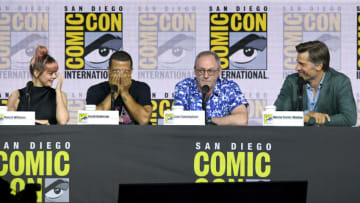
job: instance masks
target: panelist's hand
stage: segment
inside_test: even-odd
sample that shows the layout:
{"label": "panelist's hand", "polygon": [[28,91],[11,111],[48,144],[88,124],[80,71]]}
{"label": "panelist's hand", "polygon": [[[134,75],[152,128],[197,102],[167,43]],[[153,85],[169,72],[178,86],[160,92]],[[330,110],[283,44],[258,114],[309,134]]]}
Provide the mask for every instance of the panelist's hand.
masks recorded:
{"label": "panelist's hand", "polygon": [[49,121],[47,120],[35,120],[35,123],[43,125],[50,125]]}
{"label": "panelist's hand", "polygon": [[109,81],[109,85],[112,86],[114,85],[118,87],[118,91],[119,90],[120,82],[120,76],[116,73],[114,73],[110,72]]}
{"label": "panelist's hand", "polygon": [[110,87],[115,85],[117,88],[117,92],[115,92],[115,99],[117,98],[119,94],[120,84],[120,75],[118,73],[114,73],[110,72],[109,83]]}
{"label": "panelist's hand", "polygon": [[63,75],[61,73],[57,72],[56,75],[58,79],[57,85],[56,86],[56,90],[61,91],[63,82]]}
{"label": "panelist's hand", "polygon": [[121,75],[120,78],[119,93],[121,94],[125,92],[128,92],[132,83],[131,76],[132,75],[128,74],[125,73]]}
{"label": "panelist's hand", "polygon": [[309,122],[311,117],[313,117],[315,119],[315,123],[318,125],[324,125],[327,119],[328,123],[329,122],[331,121],[330,116],[327,114],[317,112],[309,111],[307,115],[304,116],[304,122],[307,123]]}

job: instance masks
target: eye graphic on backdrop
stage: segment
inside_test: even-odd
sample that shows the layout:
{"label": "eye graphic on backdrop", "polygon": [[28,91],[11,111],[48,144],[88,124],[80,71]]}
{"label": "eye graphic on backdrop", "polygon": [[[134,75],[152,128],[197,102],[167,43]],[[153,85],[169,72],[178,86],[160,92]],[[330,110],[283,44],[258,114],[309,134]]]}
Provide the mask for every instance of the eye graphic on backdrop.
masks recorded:
{"label": "eye graphic on backdrop", "polygon": [[94,50],[85,57],[85,61],[86,60],[91,63],[96,64],[102,63],[108,60],[109,60],[110,57],[116,50],[106,47],[101,47],[99,48]]}
{"label": "eye graphic on backdrop", "polygon": [[330,63],[329,65],[333,68],[337,70],[340,70],[342,66],[341,63],[341,39],[340,34],[336,35],[336,34],[323,33],[318,37],[317,36],[316,40],[321,41],[324,43],[325,43],[329,50],[330,56]]}
{"label": "eye graphic on backdrop", "polygon": [[38,34],[30,34],[23,39],[18,42],[13,46],[11,48],[11,56],[13,64],[13,68],[28,68],[31,58],[34,56],[36,47],[39,45],[43,45],[43,46],[47,47],[48,41],[48,40],[47,36],[42,36]]}
{"label": "eye graphic on backdrop", "polygon": [[236,64],[244,64],[249,63],[254,60],[255,60],[259,53],[263,51],[266,47],[266,39],[265,37],[254,34],[250,34],[238,41],[233,45],[230,48],[229,53],[229,57],[230,61]]}
{"label": "eye graphic on backdrop", "polygon": [[240,49],[234,54],[230,57],[231,62],[232,61],[236,61],[234,62],[239,63],[241,64],[250,62],[254,59],[256,58],[257,54],[257,50],[253,48],[249,47],[247,47],[243,49]]}
{"label": "eye graphic on backdrop", "polygon": [[195,49],[195,41],[194,37],[185,35],[186,34],[178,34],[160,46],[158,50],[158,59],[160,63],[163,63],[169,65],[178,63],[178,62],[187,57],[186,56],[190,53],[189,52]]}
{"label": "eye graphic on backdrop", "polygon": [[113,53],[121,49],[122,47],[122,38],[109,34],[105,34],[97,39],[87,46],[85,47],[85,51],[84,55],[85,63],[90,67],[88,68],[101,69],[106,69],[108,61]]}
{"label": "eye graphic on backdrop", "polygon": [[46,187],[44,191],[45,196],[46,200],[49,200],[46,202],[59,202],[56,200],[60,200],[65,193],[66,192],[68,192],[69,184],[69,182],[64,180],[58,179]]}
{"label": "eye graphic on backdrop", "polygon": [[341,42],[340,37],[328,34],[322,34],[321,36],[316,39],[317,40],[324,42],[328,47],[329,51],[335,51],[339,50],[341,46]]}

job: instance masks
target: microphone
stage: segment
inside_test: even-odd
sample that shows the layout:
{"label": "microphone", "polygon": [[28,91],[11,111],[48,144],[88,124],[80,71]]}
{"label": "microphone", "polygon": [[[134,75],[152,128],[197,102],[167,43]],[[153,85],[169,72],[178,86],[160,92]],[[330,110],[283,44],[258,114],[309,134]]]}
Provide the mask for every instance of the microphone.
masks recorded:
{"label": "microphone", "polygon": [[25,92],[27,104],[27,111],[30,111],[31,109],[31,88],[33,87],[33,83],[32,81],[28,81],[26,85]]}
{"label": "microphone", "polygon": [[110,89],[111,93],[113,93],[117,92],[118,88],[117,85],[112,85],[110,86],[111,90]]}
{"label": "microphone", "polygon": [[206,96],[210,89],[208,85],[204,85],[204,87],[203,85],[201,89],[202,97],[202,109],[204,110],[205,114],[205,122],[207,125],[208,121],[206,109],[207,98]]}
{"label": "microphone", "polygon": [[202,95],[203,95],[202,100],[202,108],[206,113],[206,102],[207,100],[206,95],[209,91],[210,89],[208,85],[204,85],[201,89]]}
{"label": "microphone", "polygon": [[112,85],[110,86],[111,100],[111,109],[109,110],[115,110],[115,106],[114,108],[115,102],[114,93],[118,91],[118,87],[116,85]]}
{"label": "microphone", "polygon": [[298,85],[297,98],[298,96],[298,102],[296,110],[299,111],[303,111],[303,86],[305,83],[304,79],[303,78],[299,76],[297,81]]}

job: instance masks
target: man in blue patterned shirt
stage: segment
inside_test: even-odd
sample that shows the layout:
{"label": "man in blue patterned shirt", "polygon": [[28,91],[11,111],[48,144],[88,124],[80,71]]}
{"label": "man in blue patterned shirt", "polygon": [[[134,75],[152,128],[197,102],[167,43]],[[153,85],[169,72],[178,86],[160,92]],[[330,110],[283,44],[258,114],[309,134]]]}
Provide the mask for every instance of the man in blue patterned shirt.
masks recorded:
{"label": "man in blue patterned shirt", "polygon": [[247,125],[248,121],[247,102],[239,87],[235,82],[224,79],[220,79],[221,71],[221,65],[220,60],[216,53],[209,51],[204,51],[196,56],[194,69],[196,78],[187,78],[177,84],[175,90],[174,105],[179,105],[184,107],[184,110],[190,110],[194,111],[198,110],[202,110],[202,100],[203,96],[201,92],[202,89],[206,84],[209,88],[209,92],[205,95],[206,101],[206,114],[209,119],[211,119],[211,122],[217,125]]}

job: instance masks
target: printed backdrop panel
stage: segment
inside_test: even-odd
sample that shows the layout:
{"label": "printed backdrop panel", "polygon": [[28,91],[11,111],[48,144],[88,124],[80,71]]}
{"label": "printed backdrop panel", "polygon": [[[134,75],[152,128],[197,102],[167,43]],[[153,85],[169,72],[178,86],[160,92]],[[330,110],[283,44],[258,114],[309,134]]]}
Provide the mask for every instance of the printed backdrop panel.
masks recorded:
{"label": "printed backdrop panel", "polygon": [[330,65],[335,69],[346,74],[351,80],[357,106],[360,107],[360,42],[360,5],[350,1],[322,1],[318,3],[313,1],[281,3],[277,1],[257,1],[243,3],[230,1],[208,1],[202,0],[175,2],[169,2],[160,0],[146,1],[106,1],[102,3],[95,1],[12,1],[4,0],[0,6],[0,105],[5,105],[11,92],[24,86],[31,78],[29,71],[29,62],[37,45],[47,46],[51,55],[55,57],[60,67],[59,72],[63,74],[65,79],[63,89],[67,93],[72,125],[76,122],[76,111],[84,108],[87,89],[92,85],[108,79],[108,59],[115,50],[127,50],[133,57],[133,78],[148,83],[151,88],[153,111],[151,122],[155,125],[160,124],[165,110],[171,108],[176,83],[187,77],[194,77],[194,62],[196,54],[204,50],[213,50],[221,57],[222,69],[221,77],[231,79],[238,83],[249,102],[249,125],[262,125],[261,116],[265,106],[273,104],[287,75],[295,72],[296,56],[295,45],[301,42],[311,40],[321,40],[329,46],[331,58]]}

